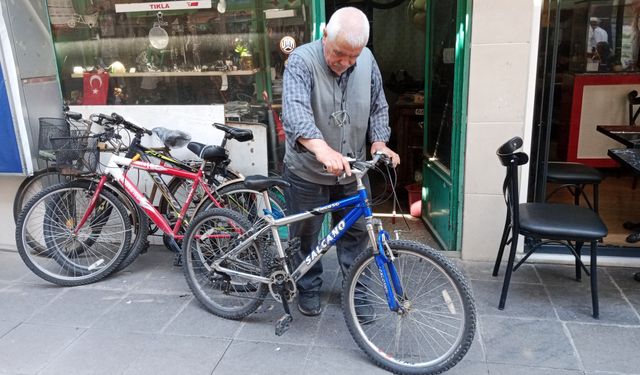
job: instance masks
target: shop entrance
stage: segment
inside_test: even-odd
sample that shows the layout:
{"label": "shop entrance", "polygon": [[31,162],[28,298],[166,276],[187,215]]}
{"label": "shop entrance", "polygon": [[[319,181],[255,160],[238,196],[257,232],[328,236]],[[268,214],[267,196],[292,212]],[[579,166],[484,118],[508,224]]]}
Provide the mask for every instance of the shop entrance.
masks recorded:
{"label": "shop entrance", "polygon": [[[556,189],[562,185],[551,179],[556,163],[579,163],[600,173],[602,180],[595,184],[586,184],[585,196],[594,204],[594,185],[598,188],[599,214],[610,231],[601,246],[611,255],[635,256],[640,245],[640,188],[636,187],[640,169],[618,157],[618,153],[635,155],[640,129],[633,124],[640,122],[634,115],[637,110],[635,98],[640,90],[640,74],[638,54],[640,47],[640,0],[576,1],[545,0],[541,20],[538,77],[536,95],[530,179],[529,200],[574,203],[575,198],[568,189]],[[581,196],[580,201],[583,206],[586,201]]]}
{"label": "shop entrance", "polygon": [[[371,34],[368,47],[373,51],[383,77],[385,93],[389,106],[392,135],[390,146],[399,153],[402,161],[397,170],[397,188],[399,195],[399,206],[394,206],[391,201],[375,211],[406,213],[423,219],[435,239],[444,250],[456,250],[459,242],[459,227],[461,193],[460,184],[461,168],[460,149],[466,116],[466,87],[463,83],[468,56],[465,52],[467,33],[466,1],[379,0],[354,3],[350,2],[330,1],[325,4],[327,21],[335,9],[345,6],[358,6],[368,17],[371,24]],[[375,190],[385,183],[372,184],[373,195],[385,193]]]}

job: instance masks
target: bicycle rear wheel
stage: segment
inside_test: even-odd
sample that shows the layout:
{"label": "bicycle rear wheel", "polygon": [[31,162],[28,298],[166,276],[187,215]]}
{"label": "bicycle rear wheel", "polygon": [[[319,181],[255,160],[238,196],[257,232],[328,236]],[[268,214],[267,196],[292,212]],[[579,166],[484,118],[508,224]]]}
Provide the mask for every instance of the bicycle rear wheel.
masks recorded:
{"label": "bicycle rear wheel", "polygon": [[[59,184],[46,189],[32,199],[25,207],[18,220],[16,231],[16,241],[19,254],[27,266],[38,276],[50,282],[64,286],[76,286],[90,283],[100,280],[112,272],[125,257],[130,244],[131,234],[131,226],[128,214],[123,204],[113,194],[102,190],[94,209],[83,227],[75,234],[76,226],[87,210],[93,192],[82,187],[74,187],[67,184]],[[43,251],[41,244],[47,245]],[[31,246],[34,242],[39,246]]]}
{"label": "bicycle rear wheel", "polygon": [[394,292],[396,300],[402,308],[397,313],[388,307],[385,285],[371,249],[361,254],[350,269],[343,285],[342,305],[346,323],[352,336],[360,348],[379,366],[395,373],[408,374],[438,374],[452,367],[462,359],[472,343],[476,326],[475,305],[469,288],[463,277],[451,262],[431,248],[413,241],[388,241],[389,245],[395,257],[394,264],[403,289],[403,296]]}
{"label": "bicycle rear wheel", "polygon": [[[226,209],[215,208],[204,212],[196,216],[189,228],[184,239],[182,248],[183,270],[189,286],[195,296],[204,306],[207,310],[216,315],[230,319],[240,319],[247,316],[256,310],[260,305],[267,292],[267,285],[253,281],[240,275],[234,275],[215,271],[212,267],[213,262],[233,249],[242,239],[245,233],[251,228],[251,224],[236,212]],[[247,248],[223,261],[221,265],[226,268],[236,271],[264,277],[268,269],[259,246],[255,242]]]}

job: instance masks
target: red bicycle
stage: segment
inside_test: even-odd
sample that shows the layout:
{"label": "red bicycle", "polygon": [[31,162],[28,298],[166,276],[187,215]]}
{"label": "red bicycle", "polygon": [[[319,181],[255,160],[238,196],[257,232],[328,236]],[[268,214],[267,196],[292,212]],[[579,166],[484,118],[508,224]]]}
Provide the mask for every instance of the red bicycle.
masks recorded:
{"label": "red bicycle", "polygon": [[[181,229],[196,193],[204,193],[207,201],[218,207],[234,207],[233,202],[220,202],[216,193],[205,181],[204,168],[208,161],[219,156],[215,147],[193,142],[186,147],[202,159],[200,167],[194,172],[165,165],[160,165],[112,154],[97,180],[78,180],[53,186],[42,191],[29,202],[19,217],[16,229],[16,240],[19,252],[26,265],[38,276],[50,282],[65,286],[83,285],[97,281],[112,273],[127,255],[131,240],[132,228],[130,213],[123,204],[120,197],[105,188],[107,181],[119,185],[126,196],[133,201],[162,232],[165,245],[171,250],[179,254],[180,248],[176,241],[184,238]],[[190,189],[173,226],[167,218],[160,213],[127,175],[130,169],[143,170],[154,174],[174,176],[189,181]],[[68,137],[64,139],[65,143],[57,147],[57,159],[59,163],[67,159],[73,164],[82,159],[83,167],[96,169],[99,154],[94,141],[107,142],[118,136],[113,128],[108,128],[105,133],[86,137]],[[252,212],[257,215],[268,212],[262,194],[254,191],[250,196],[253,206]],[[33,247],[33,243],[45,244],[47,246]],[[238,194],[232,194],[233,199],[241,199]]]}

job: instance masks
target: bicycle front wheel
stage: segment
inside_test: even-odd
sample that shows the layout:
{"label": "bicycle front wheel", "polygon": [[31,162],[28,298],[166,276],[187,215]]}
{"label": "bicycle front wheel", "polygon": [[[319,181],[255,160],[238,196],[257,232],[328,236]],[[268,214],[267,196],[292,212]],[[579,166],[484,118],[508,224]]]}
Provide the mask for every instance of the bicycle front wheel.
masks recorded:
{"label": "bicycle front wheel", "polygon": [[234,247],[240,243],[247,231],[251,228],[251,224],[244,218],[236,212],[226,209],[213,208],[197,215],[189,227],[183,242],[182,250],[183,270],[189,286],[197,299],[213,314],[230,319],[240,319],[247,316],[256,310],[260,305],[267,292],[267,285],[234,273],[239,272],[256,276],[266,276],[267,266],[260,249],[255,242],[238,253],[229,256],[221,262],[221,266],[235,272],[229,273],[215,271],[212,266],[213,262],[228,254]]}
{"label": "bicycle front wheel", "polygon": [[392,311],[387,303],[386,286],[371,250],[361,253],[350,269],[343,285],[342,305],[346,323],[352,336],[360,348],[379,366],[395,373],[406,374],[438,374],[452,367],[462,359],[472,343],[476,326],[476,316],[474,302],[469,288],[463,277],[450,261],[427,246],[411,241],[388,241],[395,258],[393,263],[402,287],[402,296],[392,287],[396,302],[401,308],[397,311]]}
{"label": "bicycle front wheel", "polygon": [[[129,248],[131,237],[131,226],[128,214],[123,204],[113,195],[105,190],[101,192],[94,208],[83,226],[77,231],[77,226],[88,208],[93,192],[82,187],[76,187],[65,184],[59,184],[46,189],[34,197],[25,207],[18,220],[16,231],[16,240],[19,254],[27,266],[38,276],[50,282],[64,286],[75,286],[91,283],[99,280],[111,273],[125,257]],[[44,250],[40,244],[45,244]]]}

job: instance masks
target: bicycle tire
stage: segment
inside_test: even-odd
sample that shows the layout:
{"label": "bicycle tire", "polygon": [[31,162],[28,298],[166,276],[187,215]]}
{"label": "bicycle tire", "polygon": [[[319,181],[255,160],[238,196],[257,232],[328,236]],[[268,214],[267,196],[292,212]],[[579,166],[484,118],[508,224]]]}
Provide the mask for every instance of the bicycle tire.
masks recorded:
{"label": "bicycle tire", "polygon": [[[115,196],[107,191],[102,191],[98,199],[99,205],[110,205],[109,216],[99,217],[101,228],[91,246],[83,246],[83,241],[89,236],[96,235],[87,224],[77,235],[73,234],[73,228],[85,211],[92,194],[81,187],[70,187],[66,184],[59,184],[46,189],[32,198],[27,204],[19,217],[16,229],[16,242],[19,254],[29,269],[44,280],[63,286],[76,286],[96,282],[113,272],[126,255],[131,236],[131,226],[126,208]],[[30,247],[26,237],[26,233],[37,234],[38,241],[47,245],[46,250],[42,252]],[[111,249],[110,242],[117,246]],[[33,228],[28,233],[26,228]],[[37,233],[35,228],[42,228]],[[79,251],[80,246],[83,250]]]}
{"label": "bicycle tire", "polygon": [[[114,272],[118,272],[129,266],[149,245],[148,237],[149,227],[149,220],[147,216],[137,204],[132,199],[129,195],[125,193],[120,185],[105,184],[104,187],[107,191],[116,196],[125,207],[128,213],[132,228],[130,245],[126,252],[125,258],[119,263]],[[91,189],[96,187],[96,181],[90,180],[81,180],[72,181],[70,185],[76,187],[82,187],[86,189]]]}
{"label": "bicycle tire", "polygon": [[[213,261],[233,248],[241,236],[252,227],[249,221],[236,212],[228,209],[214,208],[197,215],[188,229],[184,239],[182,249],[183,271],[188,284],[195,297],[207,310],[215,315],[229,319],[241,319],[253,313],[261,304],[268,291],[267,285],[234,275],[231,276],[214,271],[210,266]],[[260,246],[254,243],[235,257],[223,263],[227,267],[261,276],[266,276],[267,266]],[[251,289],[245,286],[251,284]]]}
{"label": "bicycle tire", "polygon": [[61,175],[58,169],[53,167],[50,167],[45,169],[37,171],[33,175],[26,178],[20,185],[16,193],[13,204],[13,213],[14,223],[17,223],[18,218],[25,204],[34,196],[45,188],[64,182],[70,181],[73,178]]}
{"label": "bicycle tire", "polygon": [[394,312],[389,308],[382,279],[371,248],[359,255],[350,268],[343,284],[342,304],[343,312],[348,329],[359,347],[380,367],[397,374],[438,374],[451,368],[464,357],[472,343],[475,334],[476,320],[475,304],[469,287],[463,276],[450,261],[429,247],[413,241],[387,241],[395,257],[394,263],[405,294],[395,297],[404,308],[403,312]]}

